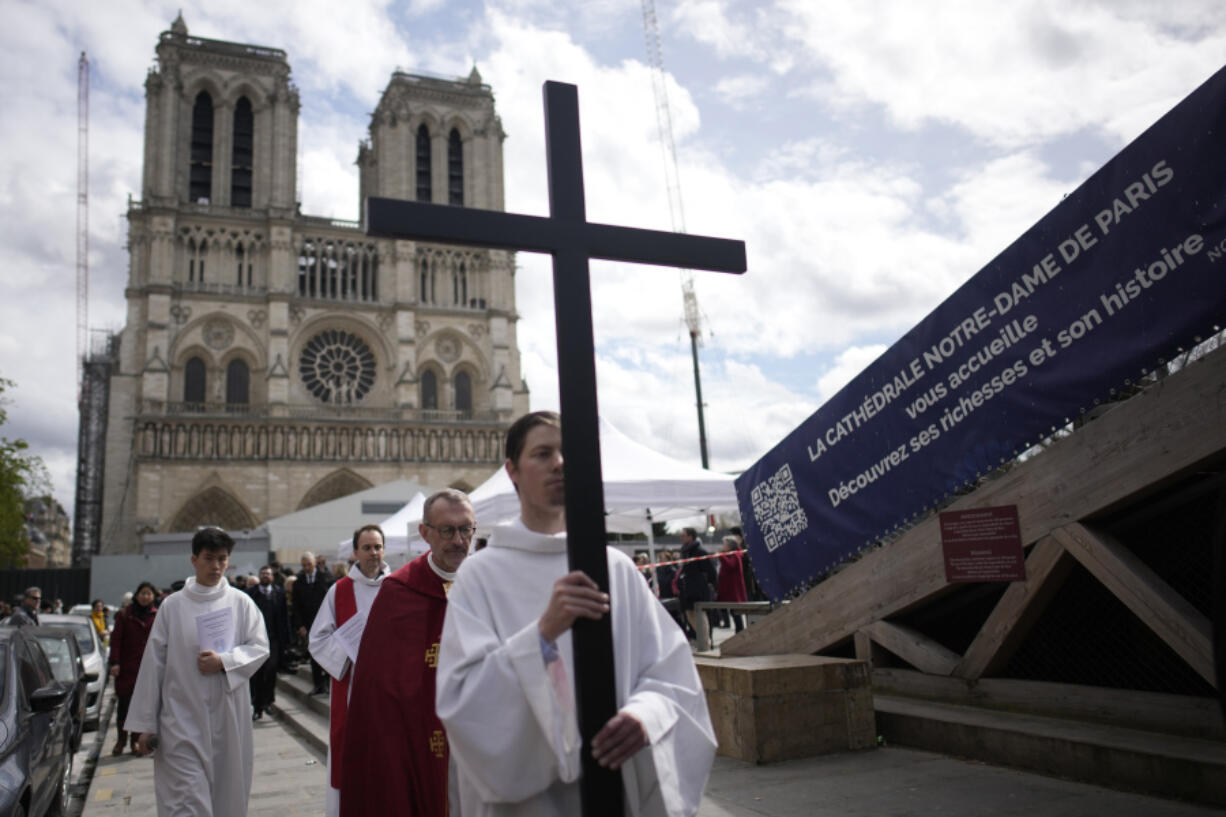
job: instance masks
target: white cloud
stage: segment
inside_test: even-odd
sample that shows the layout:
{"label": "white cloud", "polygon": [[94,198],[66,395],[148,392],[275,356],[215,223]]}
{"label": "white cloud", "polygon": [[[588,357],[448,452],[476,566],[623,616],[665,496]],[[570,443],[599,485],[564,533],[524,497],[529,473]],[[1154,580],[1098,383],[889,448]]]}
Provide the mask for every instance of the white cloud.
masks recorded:
{"label": "white cloud", "polygon": [[832,366],[823,372],[817,380],[817,390],[823,401],[829,400],[866,367],[878,358],[888,348],[881,343],[863,347],[852,346],[845,349],[837,355]]}
{"label": "white cloud", "polygon": [[765,92],[769,84],[768,78],[759,75],[743,74],[723,78],[716,83],[714,91],[721,96],[726,103],[740,110],[745,109],[751,99],[760,95]]}

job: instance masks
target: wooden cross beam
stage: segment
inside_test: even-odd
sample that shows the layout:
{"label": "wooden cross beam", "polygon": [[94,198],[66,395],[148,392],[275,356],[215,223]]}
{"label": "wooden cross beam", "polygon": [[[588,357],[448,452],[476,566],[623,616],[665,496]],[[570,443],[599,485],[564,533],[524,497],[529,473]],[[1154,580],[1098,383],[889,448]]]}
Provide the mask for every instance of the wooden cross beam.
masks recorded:
{"label": "wooden cross beam", "polygon": [[[546,81],[544,90],[550,217],[542,217],[381,198],[368,198],[366,217],[368,235],[547,253],[552,254],[555,304],[569,567],[583,571],[607,593],[609,584],[605,547],[606,543],[589,270],[590,258],[725,272],[740,273],[747,269],[744,242],[590,223],[586,219],[576,86]],[[583,741],[581,795],[584,816],[623,815],[621,772],[603,769],[591,759],[590,741],[617,709],[610,617],[598,621],[579,619],[573,629],[577,715]]]}

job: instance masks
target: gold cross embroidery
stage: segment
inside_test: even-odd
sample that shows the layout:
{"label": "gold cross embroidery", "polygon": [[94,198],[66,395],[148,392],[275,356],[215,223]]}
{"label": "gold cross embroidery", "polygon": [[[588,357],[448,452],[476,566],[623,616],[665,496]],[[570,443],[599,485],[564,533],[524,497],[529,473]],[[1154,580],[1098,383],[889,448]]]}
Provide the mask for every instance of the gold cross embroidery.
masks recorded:
{"label": "gold cross embroidery", "polygon": [[431,751],[435,757],[442,758],[444,749],[446,744],[444,734],[441,730],[434,730],[430,738],[429,743]]}
{"label": "gold cross embroidery", "polygon": [[435,642],[425,653],[425,661],[430,668],[437,668],[439,649],[439,643]]}
{"label": "gold cross embroidery", "polygon": [[445,595],[448,595],[453,582],[447,581],[442,582]]}

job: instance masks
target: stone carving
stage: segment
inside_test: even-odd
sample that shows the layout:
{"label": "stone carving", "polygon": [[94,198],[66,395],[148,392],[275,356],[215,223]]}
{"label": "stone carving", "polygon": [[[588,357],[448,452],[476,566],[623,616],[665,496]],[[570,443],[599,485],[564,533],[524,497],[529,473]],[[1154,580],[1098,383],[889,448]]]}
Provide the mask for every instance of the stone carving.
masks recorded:
{"label": "stone carving", "polygon": [[267,318],[267,314],[265,310],[257,309],[248,310],[247,316],[249,321],[254,328],[258,329],[262,327]]}
{"label": "stone carving", "polygon": [[421,320],[420,321],[416,321],[415,326],[416,333],[418,338],[423,338],[430,332],[430,325],[429,321]]}
{"label": "stone carving", "polygon": [[176,324],[182,325],[187,322],[190,318],[192,311],[190,306],[176,304],[171,306],[169,311]]}
{"label": "stone carving", "polygon": [[291,323],[297,324],[301,322],[305,315],[305,309],[297,304],[291,304],[289,308],[289,316]]}
{"label": "stone carving", "polygon": [[206,345],[215,350],[224,350],[234,341],[234,328],[231,322],[224,318],[212,318],[206,322],[201,331]]}
{"label": "stone carving", "polygon": [[453,363],[459,359],[461,352],[459,340],[451,336],[444,336],[437,339],[435,343],[435,350],[441,360],[447,363]]}

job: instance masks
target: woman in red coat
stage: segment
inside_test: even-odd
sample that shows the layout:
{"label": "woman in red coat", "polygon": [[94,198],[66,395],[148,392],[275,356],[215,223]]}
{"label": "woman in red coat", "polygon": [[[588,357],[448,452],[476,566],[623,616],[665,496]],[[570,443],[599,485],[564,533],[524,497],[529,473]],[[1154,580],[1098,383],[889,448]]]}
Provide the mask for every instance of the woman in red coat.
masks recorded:
{"label": "woman in red coat", "polygon": [[[738,548],[739,543],[734,536],[724,536],[723,541],[723,549],[718,558],[720,565],[717,586],[717,600],[727,602],[746,602],[747,598],[743,562],[744,551]],[[732,619],[735,626],[735,632],[739,633],[744,627],[743,619],[740,613],[732,612]],[[727,626],[726,611],[721,611],[723,620],[722,626]]]}
{"label": "woman in red coat", "polygon": [[[156,612],[155,606],[156,588],[149,582],[142,582],[138,587],[129,606],[116,616],[111,636],[109,659],[111,676],[115,679],[115,688],[117,699],[117,742],[111,753],[116,756],[121,755],[129,734],[123,728],[140,667],[141,661]],[[135,749],[137,736],[134,732],[131,737],[132,748]]]}

